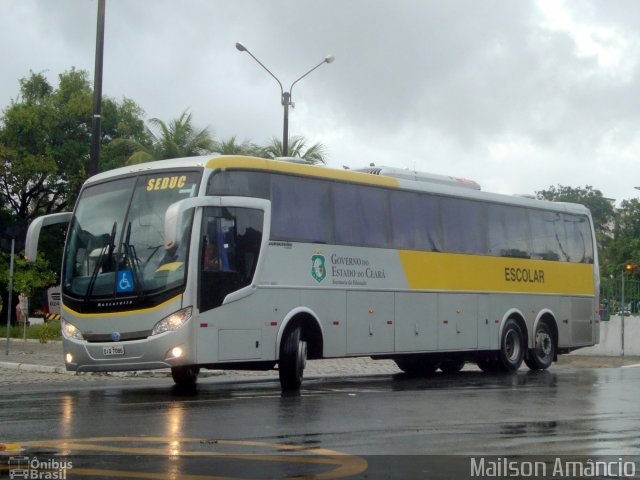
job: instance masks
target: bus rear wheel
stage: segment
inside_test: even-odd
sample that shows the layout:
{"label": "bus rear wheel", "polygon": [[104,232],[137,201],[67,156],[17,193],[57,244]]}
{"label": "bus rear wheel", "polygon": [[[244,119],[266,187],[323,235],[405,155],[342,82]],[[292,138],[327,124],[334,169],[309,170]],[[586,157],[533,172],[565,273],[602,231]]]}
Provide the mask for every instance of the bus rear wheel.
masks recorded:
{"label": "bus rear wheel", "polygon": [[556,343],[553,332],[546,322],[541,321],[536,328],[534,334],[534,347],[528,350],[528,354],[525,360],[526,365],[532,370],[543,370],[548,368],[554,360],[556,355]]}
{"label": "bus rear wheel", "polygon": [[172,377],[176,385],[180,387],[188,387],[192,386],[196,384],[200,368],[196,366],[186,366],[172,367],[171,370]]}
{"label": "bus rear wheel", "polygon": [[518,322],[514,319],[510,317],[505,324],[501,338],[500,349],[498,352],[498,363],[502,370],[508,372],[514,372],[519,369],[525,356],[525,346],[524,335]]}
{"label": "bus rear wheel", "polygon": [[278,368],[281,387],[284,391],[296,390],[300,388],[302,381],[304,369],[306,365],[307,355],[307,344],[302,338],[301,327],[295,327],[286,334],[286,338],[282,341]]}

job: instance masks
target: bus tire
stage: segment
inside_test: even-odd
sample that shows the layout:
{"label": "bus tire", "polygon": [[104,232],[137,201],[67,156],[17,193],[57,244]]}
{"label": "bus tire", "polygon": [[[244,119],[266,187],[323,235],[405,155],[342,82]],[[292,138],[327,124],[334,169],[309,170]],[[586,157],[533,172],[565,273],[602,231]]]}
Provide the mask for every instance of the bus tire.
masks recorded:
{"label": "bus tire", "polygon": [[180,387],[188,387],[192,386],[196,384],[200,368],[192,365],[185,366],[173,367],[172,366],[171,371],[172,377],[176,385]]}
{"label": "bus tire", "polygon": [[307,343],[303,340],[300,327],[295,327],[286,334],[286,338],[282,341],[278,367],[280,383],[283,391],[300,389],[307,358]]}
{"label": "bus tire", "polygon": [[463,359],[450,358],[443,361],[440,366],[441,371],[446,374],[453,374],[457,373],[461,371],[465,364],[465,360]]}
{"label": "bus tire", "polygon": [[541,321],[536,328],[534,334],[534,347],[528,350],[528,354],[525,359],[526,365],[532,370],[543,370],[548,368],[552,363],[556,355],[556,343],[553,332],[549,325],[545,321]]}
{"label": "bus tire", "polygon": [[503,371],[508,372],[514,372],[519,369],[525,356],[526,345],[524,335],[519,323],[514,318],[509,318],[506,322],[501,337],[500,348],[498,352],[498,364]]}

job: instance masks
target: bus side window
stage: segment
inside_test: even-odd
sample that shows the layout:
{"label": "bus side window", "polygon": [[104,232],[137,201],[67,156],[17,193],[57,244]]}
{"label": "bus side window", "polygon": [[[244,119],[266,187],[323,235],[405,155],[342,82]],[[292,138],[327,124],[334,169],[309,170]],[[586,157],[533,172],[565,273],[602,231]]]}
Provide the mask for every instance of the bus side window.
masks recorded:
{"label": "bus side window", "polygon": [[254,276],[262,240],[263,211],[244,208],[225,208],[211,207],[205,209],[203,217],[201,244],[201,261],[198,305],[201,312],[220,306],[228,294],[250,285]]}
{"label": "bus side window", "polygon": [[489,250],[487,235],[487,205],[482,203],[464,199],[443,197],[441,205],[441,215],[444,237],[444,246],[446,251],[456,253],[487,254]]}

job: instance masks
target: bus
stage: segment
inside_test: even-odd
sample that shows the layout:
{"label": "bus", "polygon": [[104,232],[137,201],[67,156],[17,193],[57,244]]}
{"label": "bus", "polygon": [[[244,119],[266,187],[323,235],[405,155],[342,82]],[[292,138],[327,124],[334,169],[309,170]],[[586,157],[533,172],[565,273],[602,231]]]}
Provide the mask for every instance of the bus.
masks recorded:
{"label": "bus", "polygon": [[589,210],[583,206],[485,192],[473,181],[385,167],[370,167],[358,171],[241,156],[206,156],[151,162],[93,175],[82,187],[74,211],[39,217],[28,227],[26,256],[35,260],[41,227],[68,221],[61,277],[63,351],[67,370],[79,372],[118,371],[170,368],[176,385],[194,385],[200,369],[278,369],[282,390],[299,389],[307,359],[368,356],[377,359],[391,359],[409,375],[459,371],[466,362],[475,362],[485,372],[514,372],[525,362],[530,369],[546,369],[563,353],[599,342],[599,271],[593,224]]}

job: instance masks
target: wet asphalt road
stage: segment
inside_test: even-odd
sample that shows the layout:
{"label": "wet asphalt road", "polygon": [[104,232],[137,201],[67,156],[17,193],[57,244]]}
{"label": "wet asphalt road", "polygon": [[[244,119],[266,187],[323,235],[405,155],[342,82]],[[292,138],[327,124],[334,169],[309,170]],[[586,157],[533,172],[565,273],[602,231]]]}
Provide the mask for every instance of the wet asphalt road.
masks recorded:
{"label": "wet asphalt road", "polygon": [[5,473],[9,456],[67,459],[74,464],[67,470],[68,478],[276,478],[305,475],[317,478],[434,478],[434,467],[447,479],[458,466],[468,473],[468,458],[454,466],[437,464],[449,455],[493,455],[515,457],[526,455],[640,456],[640,368],[613,368],[605,369],[563,369],[501,376],[466,370],[456,375],[414,379],[401,374],[305,380],[300,395],[282,395],[275,381],[232,382],[206,377],[193,392],[173,389],[169,379],[119,380],[28,385],[0,392],[0,451],[4,443]]}

